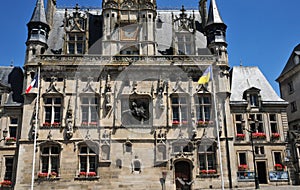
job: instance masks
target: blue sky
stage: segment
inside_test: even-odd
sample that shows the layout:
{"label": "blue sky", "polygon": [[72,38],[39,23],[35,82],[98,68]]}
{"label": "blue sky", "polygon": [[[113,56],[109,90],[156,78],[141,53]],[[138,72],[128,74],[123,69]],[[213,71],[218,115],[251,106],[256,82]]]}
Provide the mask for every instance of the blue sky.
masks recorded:
{"label": "blue sky", "polygon": [[[228,27],[227,32],[227,37],[230,66],[240,65],[249,66],[259,66],[277,93],[279,93],[278,86],[275,80],[281,72],[294,47],[300,42],[300,25],[299,14],[300,0],[294,0],[217,0],[220,13]],[[13,60],[14,65],[21,66],[24,64],[25,52],[25,43],[27,36],[27,29],[26,25],[30,19],[36,2],[36,0],[11,0],[2,2],[0,7],[1,17],[0,16],[1,26],[0,35],[2,38],[0,48],[0,65],[5,66],[10,65]],[[193,7],[198,11],[198,0],[157,0],[158,7],[176,7],[180,8],[182,4],[188,7]],[[77,3],[86,6],[101,6],[101,0],[57,0],[59,6],[73,6]]]}

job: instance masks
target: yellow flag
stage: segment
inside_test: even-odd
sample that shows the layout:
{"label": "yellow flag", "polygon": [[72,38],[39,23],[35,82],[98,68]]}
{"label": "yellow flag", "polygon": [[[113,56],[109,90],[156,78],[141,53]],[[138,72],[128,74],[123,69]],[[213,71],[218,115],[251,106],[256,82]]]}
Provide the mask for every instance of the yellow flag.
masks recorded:
{"label": "yellow flag", "polygon": [[205,84],[209,82],[212,76],[211,77],[211,72],[212,66],[210,65],[205,71],[201,77],[199,78],[198,83],[199,84]]}

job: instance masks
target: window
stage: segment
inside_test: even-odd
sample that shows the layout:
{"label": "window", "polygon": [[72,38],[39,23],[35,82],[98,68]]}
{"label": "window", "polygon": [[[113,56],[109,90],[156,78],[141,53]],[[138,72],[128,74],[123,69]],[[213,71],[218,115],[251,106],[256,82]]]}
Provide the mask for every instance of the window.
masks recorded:
{"label": "window", "polygon": [[130,153],[132,153],[132,143],[130,142],[126,142],[125,145],[125,152]]}
{"label": "window", "polygon": [[133,171],[135,172],[139,172],[140,174],[141,170],[141,162],[138,160],[134,160],[133,163]]}
{"label": "window", "polygon": [[251,107],[258,107],[259,105],[258,99],[258,95],[256,94],[250,94],[250,103]]}
{"label": "window", "polygon": [[250,127],[252,132],[257,133],[264,133],[263,117],[263,115],[261,114],[251,114],[249,115],[250,119]]}
{"label": "window", "polygon": [[182,96],[174,95],[171,97],[172,105],[172,118],[173,124],[178,124],[183,123],[188,121],[187,115],[188,111],[187,102],[187,98]]}
{"label": "window", "polygon": [[14,159],[9,157],[6,157],[5,160],[5,169],[4,180],[12,181],[13,169],[13,163]]}
{"label": "window", "polygon": [[83,145],[78,149],[80,150],[79,155],[79,161],[80,167],[79,165],[80,170],[80,174],[82,172],[84,172],[89,175],[89,173],[93,173],[97,174],[97,170],[98,164],[97,166],[98,160],[97,162],[98,158],[97,155],[94,150],[95,150],[96,147],[92,147],[84,145]]}
{"label": "window", "polygon": [[12,138],[17,138],[17,132],[18,122],[18,118],[10,118],[9,132],[9,136]]}
{"label": "window", "polygon": [[273,152],[274,160],[274,165],[279,164],[283,165],[282,164],[282,161],[281,152]]}
{"label": "window", "polygon": [[262,146],[255,146],[254,150],[255,148],[254,152],[255,151],[256,156],[257,155],[264,155],[265,153],[264,147]]}
{"label": "window", "polygon": [[182,55],[189,55],[193,54],[193,45],[192,36],[189,34],[179,34],[177,35],[178,45],[178,53]]}
{"label": "window", "polygon": [[94,126],[98,125],[98,120],[99,102],[98,97],[94,97],[94,96],[92,97],[82,97],[81,100],[81,113],[82,125]]}
{"label": "window", "polygon": [[237,114],[235,115],[235,119],[236,133],[239,134],[243,134],[244,132],[243,131],[243,127],[242,122],[243,118],[242,114]]}
{"label": "window", "polygon": [[288,82],[287,87],[288,87],[288,91],[291,95],[294,91],[294,88],[293,81],[289,81],[291,82]]}
{"label": "window", "polygon": [[216,170],[216,160],[215,149],[216,149],[214,144],[208,145],[204,145],[200,144],[198,148],[198,154],[199,164],[200,170]]}
{"label": "window", "polygon": [[48,97],[46,98],[45,99],[45,121],[44,125],[53,125],[51,126],[57,125],[61,123],[61,116],[62,98],[60,97]]}
{"label": "window", "polygon": [[242,152],[243,153],[238,153],[239,159],[239,165],[247,165],[247,160],[246,153]]}
{"label": "window", "polygon": [[59,172],[59,167],[60,151],[60,147],[57,145],[50,145],[52,146],[48,146],[42,147],[41,156],[41,172],[46,174],[49,175],[53,172],[55,172],[57,175]]}
{"label": "window", "polygon": [[68,54],[83,54],[85,50],[85,43],[84,34],[80,33],[69,33],[68,36],[68,43],[67,41],[68,47]]}
{"label": "window", "polygon": [[278,133],[277,122],[276,114],[269,114],[269,120],[271,129],[271,133],[274,133],[272,134],[277,133]]}
{"label": "window", "polygon": [[197,121],[210,121],[211,117],[211,99],[210,95],[206,95],[202,94],[203,95],[197,95],[195,98],[196,111],[197,117]]}
{"label": "window", "polygon": [[297,111],[297,106],[296,101],[292,101],[294,102],[291,102],[290,107],[291,105],[291,111],[292,113]]}

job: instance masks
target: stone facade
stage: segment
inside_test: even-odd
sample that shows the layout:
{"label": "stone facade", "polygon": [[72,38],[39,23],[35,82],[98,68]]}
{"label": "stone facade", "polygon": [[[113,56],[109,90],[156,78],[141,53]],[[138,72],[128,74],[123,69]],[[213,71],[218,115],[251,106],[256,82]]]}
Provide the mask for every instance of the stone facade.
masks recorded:
{"label": "stone facade", "polygon": [[[220,15],[215,0],[211,0],[207,11],[206,0],[200,0],[199,12],[182,9],[177,11],[157,10],[156,0],[103,0],[102,10],[82,9],[77,5],[74,9],[57,9],[55,0],[48,0],[46,13],[43,0],[38,0],[28,26],[26,61],[24,67],[25,79],[24,92],[30,84],[35,86],[24,94],[22,125],[17,145],[17,158],[16,176],[11,179],[15,189],[29,189],[32,183],[35,189],[151,189],[155,190],[184,189],[216,189],[254,186],[253,165],[251,154],[251,142],[246,129],[237,127],[240,123],[245,127],[258,123],[250,130],[262,130],[259,122],[263,122],[263,138],[254,140],[257,167],[260,181],[263,171],[267,177],[262,183],[277,184],[289,184],[289,178],[275,179],[274,173],[287,174],[287,170],[284,166],[287,126],[285,107],[286,103],[277,96],[259,70],[244,68],[259,78],[243,78],[242,70],[235,68],[230,72],[228,61],[226,35],[226,26]],[[260,79],[264,85],[244,85]],[[257,105],[252,106],[252,95],[257,95]],[[264,161],[264,171],[259,168]],[[273,133],[277,135],[275,140],[271,138]],[[244,135],[244,139],[238,139],[239,135]]]}
{"label": "stone facade", "polygon": [[298,87],[300,85],[300,81],[299,68],[300,70],[299,61],[299,55],[300,45],[297,45],[294,49],[283,70],[277,80],[280,86],[281,97],[289,103],[287,108],[287,112],[289,127],[289,144],[291,145],[290,149],[289,158],[290,164],[294,166],[291,172],[293,184],[300,184],[300,178],[299,174],[300,170],[300,143],[299,145],[300,139],[299,133],[300,129],[300,112],[299,108],[300,100],[300,96],[299,98],[300,91]]}

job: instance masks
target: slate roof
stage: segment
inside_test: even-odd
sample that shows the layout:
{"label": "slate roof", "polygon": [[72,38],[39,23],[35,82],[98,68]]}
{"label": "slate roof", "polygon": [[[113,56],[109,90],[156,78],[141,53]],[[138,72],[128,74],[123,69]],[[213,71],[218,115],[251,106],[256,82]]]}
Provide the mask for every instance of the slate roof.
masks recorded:
{"label": "slate roof", "polygon": [[294,57],[297,56],[299,56],[300,59],[300,44],[298,44],[294,49],[285,66],[280,75],[276,81],[278,81],[278,79],[293,69],[297,66],[299,66],[299,64],[295,63]]}
{"label": "slate roof", "polygon": [[216,23],[220,24],[224,24],[224,23],[221,17],[215,0],[212,0],[210,4],[208,15],[207,25],[216,24]]}
{"label": "slate roof", "polygon": [[10,87],[10,85],[8,81],[8,77],[10,73],[11,73],[14,68],[15,67],[5,66],[0,66],[0,84],[5,86]]}
{"label": "slate roof", "polygon": [[[158,14],[163,23],[162,28],[157,28],[156,33],[156,40],[158,44],[158,51],[164,51],[171,47],[172,41],[172,13],[175,15],[182,13],[180,10],[157,10]],[[48,42],[47,43],[49,47],[46,53],[51,55],[52,54],[51,50],[58,50],[63,48],[65,31],[64,30],[64,25],[63,21],[65,16],[65,9],[57,9],[54,15],[53,25],[49,34]],[[197,47],[196,51],[206,55],[211,53],[207,49],[207,41],[205,36],[198,29],[195,34],[196,36],[196,42]],[[96,41],[101,39],[99,28],[97,31],[91,22],[89,26],[90,27],[89,32],[89,39],[93,39],[93,43],[90,46],[90,49],[94,43],[98,43]],[[88,17],[93,18],[100,17],[101,11],[103,10],[99,9],[88,10]],[[199,11],[194,11],[196,21],[201,22],[201,17]],[[193,10],[187,10],[186,12],[188,16],[193,14]],[[90,54],[95,53],[95,49],[89,52]],[[75,10],[71,9],[67,11],[70,13]],[[102,23],[99,24],[102,25]]]}
{"label": "slate roof", "polygon": [[40,22],[46,24],[47,24],[46,15],[45,13],[44,2],[43,0],[38,0],[32,16],[30,22]]}
{"label": "slate roof", "polygon": [[246,100],[244,99],[243,98],[243,93],[247,90],[251,88],[255,88],[260,89],[260,92],[261,98],[264,103],[271,102],[276,102],[285,103],[285,101],[278,96],[265,77],[258,67],[254,66],[252,67],[238,66],[234,66],[232,69],[231,74],[232,78],[231,79],[231,94],[230,101],[233,102],[242,102]]}

